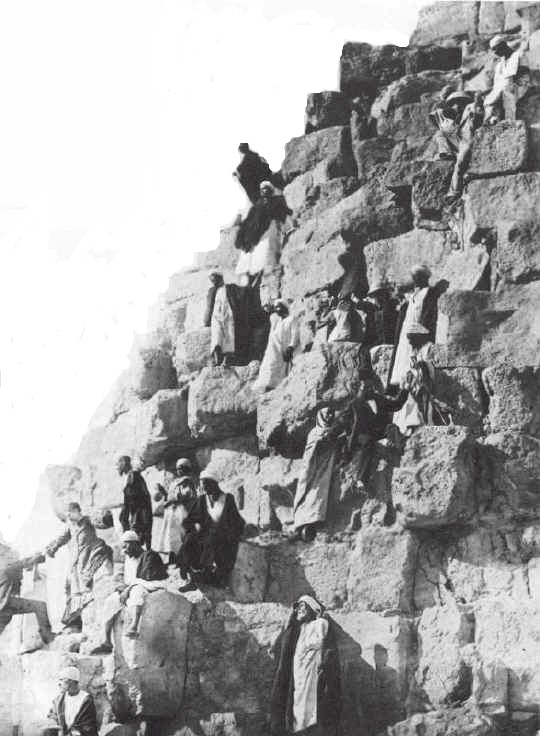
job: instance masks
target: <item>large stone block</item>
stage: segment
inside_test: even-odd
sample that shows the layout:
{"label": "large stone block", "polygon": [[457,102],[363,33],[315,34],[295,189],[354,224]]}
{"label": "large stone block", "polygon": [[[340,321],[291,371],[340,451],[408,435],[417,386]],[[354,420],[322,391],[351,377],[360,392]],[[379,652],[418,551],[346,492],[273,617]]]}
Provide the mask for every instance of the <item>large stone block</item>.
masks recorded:
{"label": "large stone block", "polygon": [[484,35],[494,35],[503,32],[505,28],[505,23],[506,15],[504,2],[494,1],[496,2],[481,2],[479,7],[478,28],[478,33]]}
{"label": "large stone block", "polygon": [[381,166],[389,163],[391,155],[394,145],[394,141],[388,138],[381,137],[365,139],[355,138],[354,129],[353,130],[353,149],[358,173],[357,175],[359,183],[364,184],[369,181],[372,175],[381,171]]}
{"label": "large stone block", "polygon": [[540,695],[540,676],[537,665],[540,655],[540,610],[537,602],[500,597],[487,597],[478,601],[474,606],[475,622],[475,638],[476,650],[484,663],[497,663],[505,666],[508,672],[509,706],[512,710],[537,712]]}
{"label": "large stone block", "polygon": [[357,272],[359,280],[361,276],[361,249],[364,244],[382,237],[392,237],[410,228],[409,213],[395,201],[394,195],[375,179],[361,188],[332,208],[327,210],[315,221],[308,222],[293,234],[283,252],[281,261],[284,271],[281,285],[283,298],[298,299],[336,282],[346,274],[350,281]]}
{"label": "large stone block", "polygon": [[433,104],[431,100],[404,104],[392,109],[386,114],[382,113],[377,119],[377,135],[394,139],[395,141],[408,140],[412,142],[427,136],[432,136],[435,131],[433,124],[428,116]]}
{"label": "large stone block", "polygon": [[487,412],[485,392],[482,383],[480,370],[475,368],[463,367],[459,368],[440,368],[436,370],[434,392],[437,397],[449,405],[452,410],[452,417],[454,424],[469,427],[478,435],[482,430],[484,419]]}
{"label": "large stone block", "polygon": [[328,404],[338,405],[356,394],[359,385],[357,376],[359,369],[370,365],[370,354],[358,343],[327,343],[315,347],[311,352],[298,356],[289,375],[277,388],[261,397],[257,410],[257,429],[260,449],[274,448],[284,455],[301,454],[308,431],[313,427],[316,413],[321,406]]}
{"label": "large stone block", "polygon": [[415,687],[419,689],[433,708],[447,703],[462,701],[468,698],[471,686],[471,673],[461,653],[460,649],[474,640],[474,618],[467,608],[453,602],[443,606],[437,606],[424,610],[420,619],[417,630],[418,644],[418,664],[415,677]]}
{"label": "large stone block", "polygon": [[447,39],[458,39],[476,36],[477,30],[477,3],[468,1],[462,2],[455,1],[451,2],[437,2],[420,8],[418,18],[417,25],[410,38],[410,44],[416,46],[426,46]]}
{"label": "large stone block", "polygon": [[437,159],[437,151],[431,135],[412,141],[400,141],[394,146],[384,177],[384,185],[394,191],[400,193],[412,187],[415,177],[423,176],[428,169],[428,164]]}
{"label": "large stone block", "polygon": [[540,335],[538,325],[538,311],[540,307],[540,285],[536,282],[522,286],[509,286],[496,293],[481,291],[459,291],[446,293],[439,302],[439,319],[437,333],[437,361],[439,365],[452,367],[465,366],[482,368],[504,361],[517,365],[533,365],[537,363],[540,347]]}
{"label": "large stone block", "polygon": [[423,71],[434,70],[448,71],[453,69],[457,69],[461,66],[462,58],[462,52],[459,45],[451,46],[433,46],[425,48],[409,48],[406,63],[406,74],[417,74]]}
{"label": "large stone block", "polygon": [[426,162],[421,171],[412,177],[412,208],[416,227],[425,227],[429,229],[448,229],[448,219],[444,212],[445,204],[445,198],[448,193],[454,166],[451,162],[438,160],[433,162]]}
{"label": "large stone block", "polygon": [[496,177],[482,181],[474,180],[466,186],[464,212],[465,218],[464,229],[467,239],[479,231],[486,230],[496,227],[497,223],[504,220],[525,221],[536,221],[540,199],[540,172],[528,172],[513,175]]}
{"label": "large stone block", "polygon": [[[404,721],[397,724],[388,730],[388,736],[416,736],[420,733],[424,736],[450,736],[450,734],[467,734],[467,736],[497,736],[501,732],[492,719],[473,703],[468,703],[463,706],[430,711],[426,713],[418,713]],[[453,5],[462,3],[447,3]]]}
{"label": "large stone block", "polygon": [[235,242],[238,229],[238,225],[230,225],[220,229],[220,240],[217,249],[201,252],[194,253],[194,267],[201,269],[207,269],[218,270],[228,272],[232,271],[236,265],[240,252],[235,246]]}
{"label": "large stone block", "polygon": [[398,515],[398,521],[407,528],[433,528],[469,520],[476,511],[475,487],[475,450],[470,431],[463,427],[452,426],[448,427],[420,427],[407,442],[400,466],[394,472],[392,491],[394,506]]}
{"label": "large stone block", "polygon": [[245,367],[217,368],[204,368],[190,386],[188,404],[188,417],[189,427],[193,435],[204,440],[213,440],[241,434],[255,426],[256,401],[257,397],[252,388],[256,375],[256,363]]}
{"label": "large stone block", "polygon": [[470,165],[466,174],[471,178],[477,178],[513,174],[526,169],[528,158],[528,131],[524,121],[519,120],[515,122],[503,121],[493,126],[483,126],[475,132],[473,142]]}
{"label": "large stone block", "polygon": [[[168,336],[172,344],[176,344],[179,334],[184,330],[188,331],[198,329],[203,326],[203,317],[205,310],[207,293],[210,286],[209,275],[216,267],[209,267],[205,268],[193,268],[180,271],[170,276],[168,289],[159,297],[157,302],[150,311],[149,320],[149,331],[164,331]],[[228,271],[222,269],[226,282],[232,274]],[[231,261],[230,269],[234,268]]]}
{"label": "large stone block", "polygon": [[382,528],[367,528],[357,533],[356,546],[350,558],[350,568],[347,586],[349,603],[356,609],[373,611],[398,610],[405,613],[413,611],[413,590],[418,542],[411,532]]}
{"label": "large stone block", "polygon": [[172,389],[177,387],[177,378],[171,355],[172,351],[170,341],[159,333],[137,336],[130,353],[130,381],[131,387],[136,396],[143,400],[149,399],[158,391],[164,389]]}
{"label": "large stone block", "polygon": [[423,101],[426,102],[430,95],[432,99],[443,87],[458,80],[456,72],[426,71],[418,74],[411,74],[404,76],[390,84],[381,91],[371,107],[371,116],[377,121],[391,115],[395,110],[401,106]]}
{"label": "large stone block", "polygon": [[208,365],[211,351],[211,331],[209,327],[201,327],[201,328],[187,332],[182,333],[178,338],[176,344],[174,362],[178,375],[184,374],[199,370]]}
{"label": "large stone block", "polygon": [[340,59],[339,72],[339,89],[351,98],[366,94],[373,97],[378,87],[385,86],[405,75],[405,66],[407,54],[407,50],[401,47],[390,45],[374,47],[367,43],[355,42],[346,42],[343,47]]}
{"label": "large stone block", "polygon": [[335,126],[291,139],[285,146],[285,156],[281,169],[284,181],[288,184],[297,176],[314,169],[319,165],[323,164],[328,179],[343,176],[354,176],[356,172],[352,153],[350,128],[346,126]]}
{"label": "large stone block", "polygon": [[337,126],[345,126],[349,124],[350,112],[350,103],[343,93],[336,91],[322,91],[324,92],[311,93],[308,95],[305,113],[305,133],[308,134],[326,128]]}
{"label": "large stone block", "polygon": [[506,518],[537,518],[540,489],[539,479],[540,475],[540,440],[529,435],[513,431],[504,431],[486,436],[485,445],[488,454],[487,459],[490,464],[490,475],[492,491],[494,495],[493,505],[499,516]]}
{"label": "large stone block", "polygon": [[293,522],[293,504],[297,481],[302,463],[301,459],[291,459],[276,455],[261,459],[259,473],[256,479],[259,496],[259,517],[258,526],[263,529],[272,528],[281,528]]}
{"label": "large stone block", "polygon": [[120,374],[105,397],[94,412],[90,420],[88,427],[89,430],[95,429],[106,426],[113,423],[120,415],[138,406],[142,403],[142,399],[135,393],[133,386],[131,372],[129,368]]}
{"label": "large stone block", "polygon": [[540,368],[535,366],[519,367],[508,365],[498,365],[487,368],[483,373],[483,381],[489,400],[489,421],[492,432],[511,430],[526,433],[536,437],[540,436]]}
{"label": "large stone block", "polygon": [[340,177],[324,181],[317,181],[317,172],[309,171],[295,178],[283,191],[289,206],[294,212],[295,219],[301,224],[313,218],[318,218],[328,209],[335,206],[343,199],[351,195],[361,185],[355,177]]}
{"label": "large stone block", "polygon": [[240,603],[255,603],[264,601],[268,582],[269,564],[268,549],[253,542],[241,542],[239,546],[235,565],[231,577],[231,586],[234,599]]}
{"label": "large stone block", "polygon": [[522,222],[511,220],[507,221],[499,221],[497,228],[497,246],[495,254],[496,279],[504,284],[511,283],[523,283],[540,279],[540,252],[538,248],[538,242],[540,242],[540,223],[536,221]]}
{"label": "large stone block", "polygon": [[109,700],[116,718],[122,722],[140,716],[159,718],[171,718],[176,715],[182,704],[187,666],[187,642],[192,605],[185,596],[163,590],[151,593],[146,600],[141,619],[138,639],[129,639],[123,636],[124,619],[120,615],[115,625],[113,655],[104,660]]}

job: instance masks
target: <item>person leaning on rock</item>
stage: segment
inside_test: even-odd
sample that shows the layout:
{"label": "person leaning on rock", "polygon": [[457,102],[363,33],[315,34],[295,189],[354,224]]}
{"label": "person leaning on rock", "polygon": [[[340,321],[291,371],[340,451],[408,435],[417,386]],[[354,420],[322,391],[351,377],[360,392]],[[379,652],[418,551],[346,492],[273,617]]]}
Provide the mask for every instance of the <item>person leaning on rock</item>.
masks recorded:
{"label": "person leaning on rock", "polygon": [[120,476],[126,476],[123,492],[123,505],[119,517],[120,524],[124,532],[132,530],[137,533],[141,542],[147,550],[151,549],[153,517],[151,498],[145,481],[140,471],[132,469],[131,458],[127,456],[121,456],[117,462],[117,470]]}
{"label": "person leaning on rock", "polygon": [[76,666],[66,666],[58,673],[60,694],[54,700],[48,715],[48,719],[57,725],[49,726],[41,731],[41,736],[98,736],[98,728],[96,710],[93,697],[80,687],[80,672]]}
{"label": "person leaning on rock", "polygon": [[117,587],[116,591],[105,600],[103,619],[103,640],[101,644],[92,650],[92,654],[105,654],[113,651],[112,634],[114,622],[118,614],[126,607],[131,619],[125,634],[128,638],[137,638],[139,634],[139,627],[143,606],[148,594],[157,590],[163,589],[167,574],[165,566],[158,553],[152,550],[143,550],[137,534],[133,531],[126,531],[122,536],[122,548],[125,556],[124,565],[123,581]]}

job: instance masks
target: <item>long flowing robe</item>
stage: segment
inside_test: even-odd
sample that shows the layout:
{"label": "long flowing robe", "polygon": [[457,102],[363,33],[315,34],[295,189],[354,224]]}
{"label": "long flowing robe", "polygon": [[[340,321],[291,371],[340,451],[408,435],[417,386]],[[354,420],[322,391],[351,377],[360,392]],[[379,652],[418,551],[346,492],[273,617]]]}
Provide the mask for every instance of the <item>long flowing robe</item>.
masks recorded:
{"label": "long flowing robe", "polygon": [[223,353],[235,353],[235,323],[233,311],[229,301],[226,286],[222,285],[216,292],[211,319],[211,350],[213,351],[216,347],[220,347]]}
{"label": "long flowing robe", "polygon": [[270,725],[272,734],[279,736],[295,733],[315,723],[324,729],[325,736],[333,736],[338,732],[341,713],[341,687],[339,662],[333,627],[327,619],[319,618],[300,626],[296,621],[294,613],[282,637],[279,658],[272,688],[270,704]]}
{"label": "long flowing robe", "polygon": [[253,204],[256,203],[260,195],[260,184],[267,180],[271,181],[273,175],[269,165],[265,159],[256,152],[249,150],[243,156],[241,161],[236,170],[239,182],[244,189],[249,199]]}
{"label": "long flowing robe", "polygon": [[333,437],[332,427],[327,418],[324,410],[320,410],[317,416],[316,425],[308,436],[302,462],[302,469],[299,475],[293,507],[294,513],[294,527],[297,529],[307,524],[322,522],[326,520],[333,473],[337,451],[336,443]]}
{"label": "long flowing robe", "polygon": [[264,357],[261,363],[257,380],[254,384],[256,388],[274,388],[287,376],[289,365],[285,361],[283,356],[289,347],[293,349],[293,354],[298,348],[300,342],[297,321],[291,314],[283,318],[274,313],[270,317],[270,331]]}
{"label": "long flowing robe", "polygon": [[97,534],[95,527],[87,516],[83,516],[79,522],[68,524],[65,532],[47,547],[48,554],[54,554],[61,546],[68,544],[70,562],[66,585],[66,605],[62,619],[63,624],[69,625],[74,619],[78,617],[81,611],[93,598],[92,590],[94,575],[105,565],[112,566],[112,549]]}
{"label": "long flowing robe", "polygon": [[406,333],[408,329],[413,323],[419,323],[429,331],[429,339],[434,343],[437,318],[437,303],[439,294],[435,288],[430,286],[419,289],[415,289],[406,302],[402,305],[398,322],[396,345],[390,377],[390,383],[400,385],[409,368],[412,349]]}
{"label": "long flowing robe", "polygon": [[153,518],[151,498],[145,481],[140,472],[135,470],[130,470],[127,476],[123,492],[124,498],[124,502],[119,517],[119,521],[123,531],[133,530],[139,535],[141,542],[147,549],[151,549],[151,542]]}
{"label": "long flowing robe", "polygon": [[184,497],[176,500],[169,501],[164,504],[163,513],[163,519],[160,532],[155,543],[155,550],[160,553],[165,554],[176,553],[180,547],[184,540],[186,532],[184,522],[187,518],[195,500],[188,497]]}
{"label": "long flowing robe", "polygon": [[81,736],[98,736],[98,728],[96,710],[93,698],[89,693],[84,699],[74,720],[68,728],[65,717],[65,694],[63,693],[53,700],[52,708],[49,713],[49,717],[57,723],[60,728],[60,736],[69,736],[76,731],[80,732]]}
{"label": "long flowing robe", "polygon": [[332,316],[334,321],[334,326],[328,337],[328,342],[346,341],[353,342],[363,342],[366,330],[363,315],[351,305],[347,304],[340,304],[334,311]]}
{"label": "long flowing robe", "polygon": [[249,209],[246,217],[240,224],[235,243],[236,247],[242,251],[236,267],[236,273],[254,275],[275,268],[279,263],[284,238],[285,224],[292,211],[288,208],[285,199],[281,194],[259,199],[255,205]]}

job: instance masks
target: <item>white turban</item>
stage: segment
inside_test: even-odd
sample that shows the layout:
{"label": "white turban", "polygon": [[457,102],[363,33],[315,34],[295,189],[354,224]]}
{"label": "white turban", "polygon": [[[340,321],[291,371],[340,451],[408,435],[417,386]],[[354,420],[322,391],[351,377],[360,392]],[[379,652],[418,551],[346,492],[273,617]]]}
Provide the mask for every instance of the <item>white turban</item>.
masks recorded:
{"label": "white turban", "polygon": [[135,531],[131,530],[128,530],[123,533],[121,537],[121,543],[136,542],[140,542],[140,540],[139,536]]}
{"label": "white turban", "polygon": [[506,39],[501,35],[497,34],[490,40],[489,45],[490,49],[495,49],[495,48],[503,43],[506,43]]}
{"label": "white turban", "polygon": [[77,667],[73,666],[66,666],[60,670],[59,675],[59,679],[65,679],[80,682],[80,673]]}
{"label": "white turban", "polygon": [[297,604],[303,602],[310,607],[313,611],[318,617],[322,616],[324,610],[323,607],[316,599],[309,595],[303,595],[297,600]]}
{"label": "white turban", "polygon": [[207,469],[204,469],[200,474],[199,478],[202,480],[205,479],[212,480],[216,483],[219,483],[215,473]]}

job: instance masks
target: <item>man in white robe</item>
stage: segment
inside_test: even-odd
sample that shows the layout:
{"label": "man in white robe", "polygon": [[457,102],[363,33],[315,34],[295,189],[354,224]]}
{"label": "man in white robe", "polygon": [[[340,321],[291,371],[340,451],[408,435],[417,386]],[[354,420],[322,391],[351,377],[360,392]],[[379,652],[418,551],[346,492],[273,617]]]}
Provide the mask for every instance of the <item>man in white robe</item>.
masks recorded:
{"label": "man in white robe", "polygon": [[233,355],[235,351],[235,323],[233,311],[228,298],[226,286],[224,283],[216,290],[214,305],[211,320],[211,351],[216,365],[219,365],[226,360],[227,356]]}
{"label": "man in white robe", "polygon": [[297,319],[290,314],[286,304],[283,300],[279,299],[274,302],[273,312],[270,317],[271,326],[266,349],[254,387],[263,391],[275,388],[287,375],[292,365],[293,358],[299,347],[300,340]]}
{"label": "man in white robe", "polygon": [[499,59],[494,72],[493,87],[484,100],[484,121],[488,124],[497,123],[501,116],[497,112],[497,108],[502,105],[505,120],[516,121],[516,106],[519,95],[516,82],[524,45],[520,45],[516,50],[512,50],[501,35],[496,35],[491,40],[489,46],[495,56]]}

